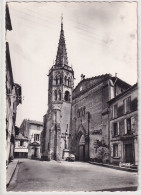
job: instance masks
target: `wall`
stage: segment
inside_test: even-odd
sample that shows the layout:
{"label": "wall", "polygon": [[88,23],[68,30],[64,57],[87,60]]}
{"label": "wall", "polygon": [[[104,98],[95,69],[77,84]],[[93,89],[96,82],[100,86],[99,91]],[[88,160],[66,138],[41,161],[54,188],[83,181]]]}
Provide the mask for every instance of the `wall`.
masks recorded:
{"label": "wall", "polygon": [[[135,87],[130,90],[129,90],[115,101],[111,103],[110,108],[110,157],[110,162],[112,163],[119,164],[119,162],[124,162],[126,161],[125,156],[125,145],[128,144],[132,144],[132,148],[133,147],[131,152],[133,152],[133,158],[134,164],[138,164],[138,120],[137,101],[137,87]],[[130,96],[131,98],[131,109],[130,111],[126,113],[124,107],[123,101]],[[131,118],[131,130],[129,134],[127,131],[127,127],[126,122],[127,118]],[[113,148],[114,144],[118,144],[118,157],[114,157],[113,152]],[[117,117],[114,117],[113,114],[113,108],[115,104],[118,104],[118,112]],[[114,126],[113,128],[114,123],[117,123],[118,125],[118,131],[117,135],[114,135]]]}
{"label": "wall", "polygon": [[[72,107],[72,128],[71,132],[72,136],[72,152],[77,154],[78,155],[77,151],[76,150],[76,145],[78,140],[76,138],[80,130],[80,125],[82,125],[86,132],[87,135],[88,133],[88,129],[87,125],[88,121],[86,115],[86,113],[90,113],[89,135],[90,138],[89,149],[90,158],[95,158],[96,156],[96,151],[95,147],[96,143],[97,140],[102,141],[102,136],[107,144],[107,137],[108,139],[107,130],[108,132],[107,123],[107,115],[105,120],[102,119],[106,116],[102,117],[102,110],[106,108],[105,103],[108,99],[109,95],[108,87],[104,87],[106,83],[102,83],[90,90],[86,93],[73,100]],[[85,107],[85,115],[78,117],[78,109],[84,108],[82,107]]]}

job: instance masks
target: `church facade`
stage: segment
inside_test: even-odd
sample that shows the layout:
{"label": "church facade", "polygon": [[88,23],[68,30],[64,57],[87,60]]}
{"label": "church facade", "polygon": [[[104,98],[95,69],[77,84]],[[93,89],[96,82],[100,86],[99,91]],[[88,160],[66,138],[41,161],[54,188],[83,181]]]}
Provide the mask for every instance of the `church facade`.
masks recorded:
{"label": "church facade", "polygon": [[83,75],[81,75],[81,80],[78,85],[74,89],[74,72],[72,68],[68,65],[68,61],[65,40],[63,27],[63,23],[61,23],[61,29],[59,42],[58,47],[55,63],[49,71],[48,78],[49,76],[48,99],[48,111],[44,116],[43,129],[41,137],[41,155],[43,160],[58,160],[65,159],[65,152],[67,151],[75,155],[76,160],[82,161],[95,160],[102,159],[102,162],[108,162],[110,153],[110,131],[109,106],[108,102],[131,87],[129,84],[123,81],[116,76],[118,75],[113,76],[108,74],[97,76],[91,78],[87,78]]}
{"label": "church facade", "polygon": [[[91,78],[81,80],[81,81],[76,87],[73,92],[72,104],[71,133],[71,150],[75,155],[77,160],[82,161],[87,161],[91,159],[96,159],[100,158],[99,155],[103,155],[103,160],[108,161],[109,143],[109,107],[107,102],[114,97],[127,89],[130,85],[116,77],[112,77],[109,73]],[[99,151],[103,149],[105,151]],[[106,154],[103,153],[108,153]]]}

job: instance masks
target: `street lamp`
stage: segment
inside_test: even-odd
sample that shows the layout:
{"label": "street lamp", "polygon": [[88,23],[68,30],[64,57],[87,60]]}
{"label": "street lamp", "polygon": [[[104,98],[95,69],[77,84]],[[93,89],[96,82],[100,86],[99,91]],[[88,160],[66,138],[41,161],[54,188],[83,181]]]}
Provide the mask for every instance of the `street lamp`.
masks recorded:
{"label": "street lamp", "polygon": [[54,138],[54,160],[58,160],[57,150],[58,140],[57,141],[58,137],[58,128],[57,124],[59,123],[58,119],[59,119],[57,116],[57,111],[60,112],[61,111],[59,107],[55,106],[57,107],[54,107],[53,111],[55,116],[54,123],[54,129],[55,133]]}
{"label": "street lamp", "polygon": [[54,127],[55,131],[54,142],[54,160],[57,160],[57,153],[56,155],[57,151],[57,110],[54,110],[55,118],[55,122]]}

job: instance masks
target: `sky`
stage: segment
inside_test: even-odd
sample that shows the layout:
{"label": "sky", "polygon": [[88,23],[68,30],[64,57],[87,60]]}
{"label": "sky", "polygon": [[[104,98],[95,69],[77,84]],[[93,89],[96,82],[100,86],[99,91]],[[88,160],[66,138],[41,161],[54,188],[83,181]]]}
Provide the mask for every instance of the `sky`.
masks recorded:
{"label": "sky", "polygon": [[109,73],[114,76],[117,72],[117,76],[121,79],[132,85],[137,82],[137,12],[136,14],[137,6],[136,2],[83,2],[58,2],[60,3],[52,2],[8,2],[13,31],[7,32],[7,39],[9,43],[12,67],[13,71],[14,81],[22,86],[22,96],[24,96],[24,101],[17,107],[17,114],[16,125],[19,127],[24,119],[43,121],[43,115],[47,112],[48,94],[48,73],[54,62],[56,57],[61,25],[61,16],[63,13],[63,20],[65,37],[69,64],[73,68],[75,76],[75,86],[81,81],[80,75],[84,74],[86,78]]}

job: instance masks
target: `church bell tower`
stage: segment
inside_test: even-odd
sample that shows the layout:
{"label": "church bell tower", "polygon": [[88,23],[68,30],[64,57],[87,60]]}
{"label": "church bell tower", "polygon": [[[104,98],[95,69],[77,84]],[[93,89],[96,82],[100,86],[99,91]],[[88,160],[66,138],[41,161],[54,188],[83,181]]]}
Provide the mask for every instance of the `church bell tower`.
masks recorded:
{"label": "church bell tower", "polygon": [[47,138],[47,148],[48,158],[51,160],[60,160],[64,158],[65,158],[65,156],[64,152],[69,149],[70,127],[71,110],[72,96],[72,92],[74,85],[74,74],[73,69],[69,66],[66,46],[63,25],[63,18],[61,18],[61,26],[60,37],[58,45],[57,53],[55,62],[51,69],[50,68],[49,73],[48,100],[47,122],[46,124]]}

